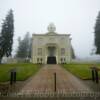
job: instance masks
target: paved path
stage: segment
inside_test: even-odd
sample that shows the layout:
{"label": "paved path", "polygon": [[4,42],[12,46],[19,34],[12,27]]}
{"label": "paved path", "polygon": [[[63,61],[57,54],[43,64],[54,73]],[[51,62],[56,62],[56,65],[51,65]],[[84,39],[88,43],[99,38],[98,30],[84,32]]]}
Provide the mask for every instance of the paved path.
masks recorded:
{"label": "paved path", "polygon": [[33,91],[45,92],[49,91],[52,92],[54,91],[54,74],[56,71],[57,79],[57,91],[63,91],[67,92],[70,91],[80,91],[85,90],[90,91],[90,89],[84,84],[83,84],[81,80],[77,78],[69,72],[67,71],[59,65],[44,65],[44,67],[40,69],[40,71],[34,76],[26,82],[26,85],[22,88],[21,92],[23,93],[27,93]]}

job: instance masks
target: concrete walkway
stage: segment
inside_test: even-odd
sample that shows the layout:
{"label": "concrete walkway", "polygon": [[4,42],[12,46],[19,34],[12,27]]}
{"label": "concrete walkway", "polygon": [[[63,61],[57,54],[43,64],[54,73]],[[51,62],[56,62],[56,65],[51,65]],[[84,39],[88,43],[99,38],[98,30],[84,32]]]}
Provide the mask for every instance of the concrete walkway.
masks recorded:
{"label": "concrete walkway", "polygon": [[30,93],[34,91],[36,91],[46,93],[47,91],[54,92],[54,74],[56,71],[57,78],[56,76],[57,80],[57,91],[69,92],[73,92],[74,90],[74,92],[79,91],[77,92],[82,91],[80,92],[85,91],[90,91],[90,89],[84,84],[83,83],[80,79],[77,78],[69,72],[67,71],[59,65],[44,65],[44,67],[40,69],[40,71],[34,76],[27,81],[25,86],[24,86],[20,92],[25,94]]}

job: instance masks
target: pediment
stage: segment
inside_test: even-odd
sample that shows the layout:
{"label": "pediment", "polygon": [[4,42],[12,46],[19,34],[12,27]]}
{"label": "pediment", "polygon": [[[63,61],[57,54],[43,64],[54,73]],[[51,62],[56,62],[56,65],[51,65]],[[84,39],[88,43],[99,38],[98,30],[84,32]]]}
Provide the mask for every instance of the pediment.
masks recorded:
{"label": "pediment", "polygon": [[55,32],[49,32],[45,34],[49,35],[57,35],[57,33]]}

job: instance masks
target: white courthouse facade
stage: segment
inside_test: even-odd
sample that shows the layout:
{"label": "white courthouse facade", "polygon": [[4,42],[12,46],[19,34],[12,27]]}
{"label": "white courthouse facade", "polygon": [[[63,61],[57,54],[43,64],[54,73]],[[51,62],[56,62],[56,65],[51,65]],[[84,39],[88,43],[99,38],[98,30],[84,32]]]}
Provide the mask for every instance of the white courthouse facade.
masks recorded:
{"label": "white courthouse facade", "polygon": [[56,30],[56,28],[52,22],[51,24],[49,24],[48,28],[48,32],[43,34],[33,34],[32,37],[32,63],[36,63],[49,64],[54,64],[69,63],[71,60],[71,41],[70,34],[59,34],[55,32]]}

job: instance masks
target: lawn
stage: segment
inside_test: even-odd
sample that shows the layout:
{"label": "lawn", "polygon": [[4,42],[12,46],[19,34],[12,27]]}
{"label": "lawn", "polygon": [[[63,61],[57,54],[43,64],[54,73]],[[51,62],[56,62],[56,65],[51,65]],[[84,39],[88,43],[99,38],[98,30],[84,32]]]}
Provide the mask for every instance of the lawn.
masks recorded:
{"label": "lawn", "polygon": [[5,82],[10,80],[10,73],[11,69],[15,68],[17,73],[17,80],[20,81],[26,80],[28,78],[33,75],[40,69],[40,65],[28,63],[23,63],[25,64],[1,64],[0,67],[0,82]]}
{"label": "lawn", "polygon": [[[63,67],[67,70],[69,71],[76,76],[82,79],[91,79],[91,71],[90,67],[94,66],[92,65],[94,64],[64,64]],[[95,67],[96,65],[99,69],[100,68],[100,64],[95,64]],[[100,76],[100,70],[99,72],[99,78]]]}

